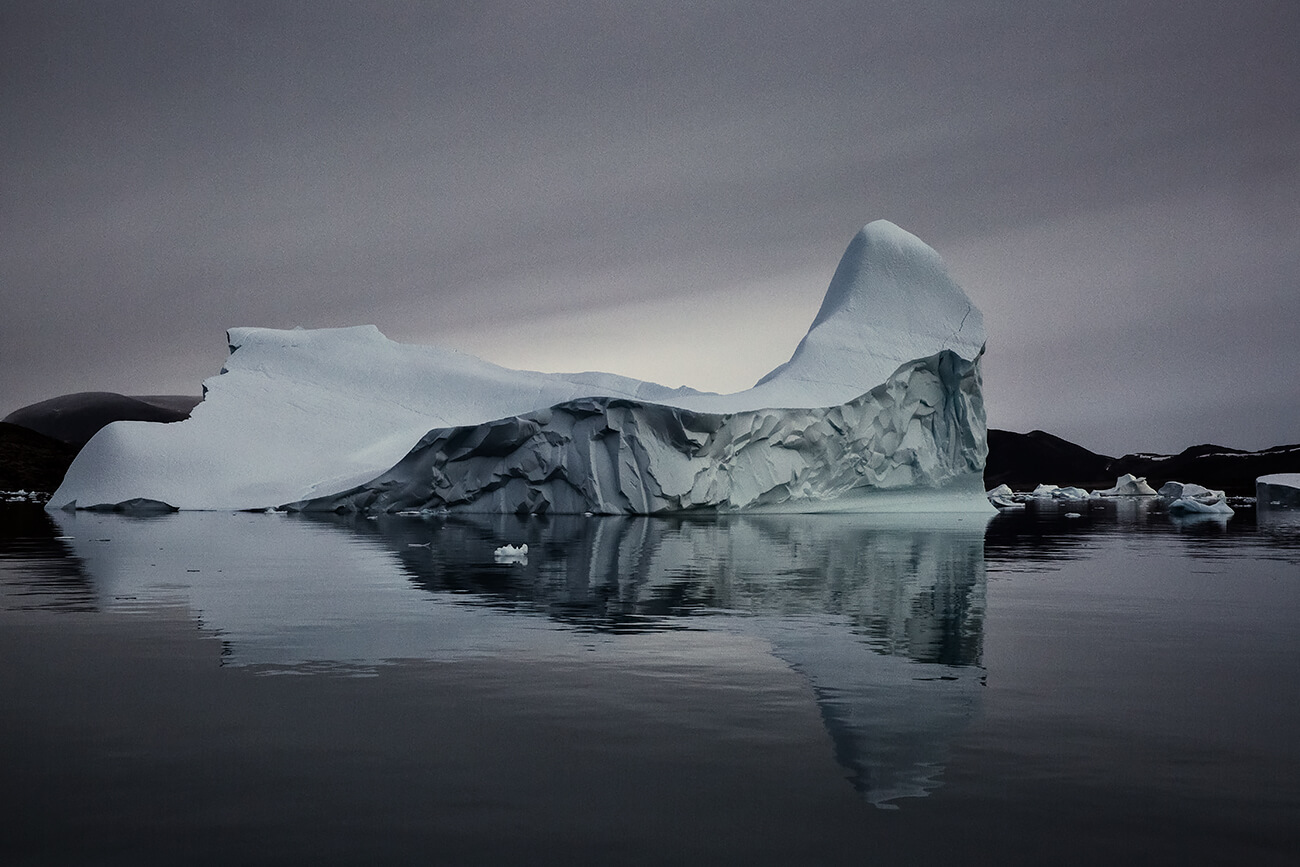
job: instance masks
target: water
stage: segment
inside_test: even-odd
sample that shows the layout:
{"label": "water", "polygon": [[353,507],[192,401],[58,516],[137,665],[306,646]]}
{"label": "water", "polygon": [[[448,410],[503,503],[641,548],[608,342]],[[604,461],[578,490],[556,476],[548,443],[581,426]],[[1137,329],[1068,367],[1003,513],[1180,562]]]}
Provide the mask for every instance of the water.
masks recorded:
{"label": "water", "polygon": [[[1077,863],[1297,863],[1300,837],[1300,525],[1274,514],[1176,523],[1144,501],[1065,509],[1043,506],[991,518],[780,516],[671,519],[588,518],[447,520],[314,518],[274,514],[64,515],[8,504],[0,516],[0,747],[4,863],[511,863],[620,864]],[[527,563],[496,562],[497,545],[528,543]]]}

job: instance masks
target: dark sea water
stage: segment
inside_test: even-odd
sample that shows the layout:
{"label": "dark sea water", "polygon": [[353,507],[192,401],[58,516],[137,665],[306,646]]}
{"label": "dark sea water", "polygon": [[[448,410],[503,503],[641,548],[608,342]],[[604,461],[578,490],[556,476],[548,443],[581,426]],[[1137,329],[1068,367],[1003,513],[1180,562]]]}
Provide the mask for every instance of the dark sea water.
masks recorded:
{"label": "dark sea water", "polygon": [[[733,516],[691,519],[341,519],[270,514],[72,515],[8,503],[0,522],[0,864],[1096,864],[1300,864],[1300,522],[1244,510],[1230,520],[1175,521],[1148,501],[1031,508],[995,517]],[[497,545],[528,543],[527,562],[496,562]]]}

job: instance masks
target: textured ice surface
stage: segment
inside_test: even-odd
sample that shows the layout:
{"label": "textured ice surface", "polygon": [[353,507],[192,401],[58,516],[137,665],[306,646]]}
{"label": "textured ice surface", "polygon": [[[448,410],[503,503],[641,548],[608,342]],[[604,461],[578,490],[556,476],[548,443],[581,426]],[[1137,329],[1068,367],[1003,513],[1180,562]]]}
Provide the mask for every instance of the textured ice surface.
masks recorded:
{"label": "textured ice surface", "polygon": [[1000,510],[1004,509],[1023,508],[1023,503],[1016,502],[1014,498],[1014,493],[1008,485],[1004,484],[1000,484],[994,488],[986,491],[986,496],[990,503]]}
{"label": "textured ice surface", "polygon": [[1214,500],[1222,500],[1226,498],[1225,492],[1221,490],[1210,489],[1193,483],[1184,483],[1176,481],[1170,481],[1161,486],[1158,493],[1161,497],[1170,500],[1174,500],[1186,498],[1199,500],[1207,502]]}
{"label": "textured ice surface", "polygon": [[979,363],[985,339],[981,316],[929,247],[896,226],[880,220],[863,228],[848,246],[814,322],[791,358],[749,390],[727,396],[666,387],[605,373],[554,374],[509,370],[457,352],[393,343],[372,326],[308,331],[239,328],[229,331],[231,355],[221,374],[205,382],[205,398],[188,420],[170,426],[128,421],[107,426],[83,449],[51,501],[51,508],[113,506],[139,500],[190,510],[295,507],[317,509],[438,509],[503,512],[657,512],[699,508],[765,508],[791,511],[989,509],[981,479],[987,448]]}
{"label": "textured ice surface", "polygon": [[1037,499],[1076,500],[1085,500],[1089,498],[1088,491],[1075,486],[1067,486],[1063,487],[1047,483],[1041,483],[1032,491],[1032,496]]}
{"label": "textured ice surface", "polygon": [[1185,515],[1206,514],[1230,516],[1234,514],[1234,510],[1229,506],[1223,498],[1211,499],[1205,499],[1186,496],[1174,500],[1169,506],[1169,513],[1176,515]]}

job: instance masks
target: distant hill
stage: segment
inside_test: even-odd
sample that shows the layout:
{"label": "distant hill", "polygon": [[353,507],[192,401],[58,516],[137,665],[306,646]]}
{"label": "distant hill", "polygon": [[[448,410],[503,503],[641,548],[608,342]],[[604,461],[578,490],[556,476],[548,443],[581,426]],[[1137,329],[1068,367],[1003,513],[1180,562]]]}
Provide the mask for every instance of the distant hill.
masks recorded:
{"label": "distant hill", "polygon": [[78,448],[26,428],[6,422],[0,422],[0,490],[9,491],[21,490],[51,492],[61,483],[64,473],[78,452]]}
{"label": "distant hill", "polygon": [[1114,484],[1115,475],[1110,471],[1114,458],[1094,453],[1083,447],[1039,430],[1024,434],[994,429],[988,431],[989,452],[984,475],[986,490],[1005,483],[1014,490],[1031,490],[1039,484],[1072,485],[1088,489],[1107,488]]}
{"label": "distant hill", "polygon": [[1023,434],[991,429],[989,433],[989,453],[985,474],[986,490],[1005,483],[1014,490],[1031,490],[1041,483],[1076,486],[1090,490],[1111,487],[1119,476],[1128,473],[1145,478],[1157,489],[1167,481],[1190,482],[1221,490],[1232,496],[1255,496],[1255,478],[1271,473],[1300,472],[1300,444],[1280,446],[1253,453],[1211,444],[1193,446],[1176,455],[1138,453],[1116,458],[1098,454],[1042,431]]}
{"label": "distant hill", "polygon": [[173,422],[186,419],[201,397],[166,395],[129,396],[108,392],[81,392],[57,397],[20,408],[0,421],[0,490],[30,490],[52,492],[57,488],[75,456],[97,431],[111,422],[122,420]]}
{"label": "distant hill", "polygon": [[1256,452],[1250,452],[1209,444],[1191,447],[1176,455],[1131,454],[1120,458],[1112,464],[1112,476],[1128,473],[1146,477],[1155,488],[1170,480],[1198,483],[1210,488],[1221,489],[1233,496],[1255,496],[1255,478],[1266,474],[1300,472],[1300,444],[1279,446]]}
{"label": "distant hill", "polygon": [[120,420],[133,420],[157,422],[173,422],[185,419],[202,398],[173,395],[130,396],[109,392],[81,392],[57,397],[20,408],[6,416],[3,421],[29,429],[69,444],[79,449],[100,429],[109,423]]}

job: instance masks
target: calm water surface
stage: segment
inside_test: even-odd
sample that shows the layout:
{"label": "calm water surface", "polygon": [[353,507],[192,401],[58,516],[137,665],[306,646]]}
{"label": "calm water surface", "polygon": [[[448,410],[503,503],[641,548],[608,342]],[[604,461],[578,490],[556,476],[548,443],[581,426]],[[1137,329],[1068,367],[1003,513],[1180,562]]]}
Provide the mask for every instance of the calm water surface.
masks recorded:
{"label": "calm water surface", "polygon": [[[69,515],[11,503],[0,508],[0,820],[0,862],[19,864],[259,863],[626,864],[1212,863],[1300,863],[1300,525],[1274,513],[1177,523],[1147,500],[1056,508],[1049,504],[995,517],[734,516],[692,519],[341,519],[268,514]],[[495,547],[527,542],[526,562],[497,562]]]}

